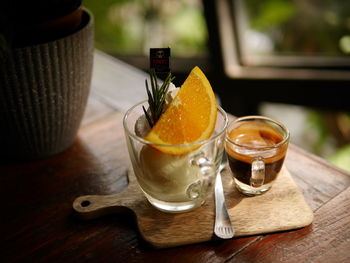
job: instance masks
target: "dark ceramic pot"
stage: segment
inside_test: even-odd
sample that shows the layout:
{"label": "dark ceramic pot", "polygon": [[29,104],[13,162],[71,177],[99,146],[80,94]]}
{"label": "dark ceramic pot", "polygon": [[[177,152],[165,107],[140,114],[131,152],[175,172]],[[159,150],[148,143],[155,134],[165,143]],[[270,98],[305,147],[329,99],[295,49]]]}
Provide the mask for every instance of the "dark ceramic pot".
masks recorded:
{"label": "dark ceramic pot", "polygon": [[13,33],[11,42],[12,46],[19,48],[19,47],[23,47],[45,43],[64,37],[76,31],[81,24],[83,9],[81,5],[82,0],[39,0],[35,2],[24,0],[19,0],[21,3],[17,9],[14,17],[11,21],[13,24]]}
{"label": "dark ceramic pot", "polygon": [[84,9],[80,27],[74,32],[59,39],[38,45],[11,49],[0,66],[0,159],[24,160],[43,158],[63,151],[72,145],[76,137],[86,105],[90,88],[93,60],[93,43],[94,35],[92,14]]}

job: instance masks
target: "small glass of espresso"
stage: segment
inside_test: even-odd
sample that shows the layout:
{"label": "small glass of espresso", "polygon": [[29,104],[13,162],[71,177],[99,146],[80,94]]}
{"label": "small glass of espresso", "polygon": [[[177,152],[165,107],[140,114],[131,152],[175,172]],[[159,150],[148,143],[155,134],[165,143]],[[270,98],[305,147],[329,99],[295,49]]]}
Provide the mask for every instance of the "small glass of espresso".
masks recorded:
{"label": "small glass of espresso", "polygon": [[281,169],[284,161],[288,146],[290,136],[287,128],[282,123],[263,116],[247,116],[236,119],[230,123],[226,131],[225,149],[228,157],[230,169],[231,169],[237,189],[242,193],[249,196],[253,196],[265,193],[271,188]]}

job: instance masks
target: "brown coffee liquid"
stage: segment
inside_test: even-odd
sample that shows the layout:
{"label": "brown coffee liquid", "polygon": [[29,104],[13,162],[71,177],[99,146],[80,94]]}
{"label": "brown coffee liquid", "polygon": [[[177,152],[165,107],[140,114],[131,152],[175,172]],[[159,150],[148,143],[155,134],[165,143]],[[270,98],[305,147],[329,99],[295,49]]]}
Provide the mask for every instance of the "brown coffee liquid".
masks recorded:
{"label": "brown coffee liquid", "polygon": [[264,185],[275,180],[282,167],[286,151],[287,144],[283,145],[278,148],[255,150],[255,147],[260,147],[273,146],[283,141],[283,136],[274,128],[262,122],[254,121],[244,123],[232,130],[229,134],[230,139],[236,143],[243,146],[242,147],[238,147],[230,143],[226,144],[226,149],[230,167],[236,179],[245,184],[250,185],[251,171],[251,164],[256,157],[263,157],[265,164],[265,176]]}

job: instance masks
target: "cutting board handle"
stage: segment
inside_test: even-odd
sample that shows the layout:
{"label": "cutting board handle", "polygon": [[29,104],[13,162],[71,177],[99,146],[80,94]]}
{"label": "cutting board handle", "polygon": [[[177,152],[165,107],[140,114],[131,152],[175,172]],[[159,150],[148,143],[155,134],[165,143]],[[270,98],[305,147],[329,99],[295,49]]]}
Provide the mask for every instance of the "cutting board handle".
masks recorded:
{"label": "cutting board handle", "polygon": [[123,197],[127,191],[122,191],[124,192],[112,195],[89,195],[81,196],[75,199],[73,203],[73,209],[76,211],[80,218],[85,219],[91,219],[99,217],[108,214],[116,213],[127,206],[123,201]]}
{"label": "cutting board handle", "polygon": [[128,181],[128,185],[126,189],[119,193],[110,195],[87,195],[78,197],[74,200],[73,204],[73,208],[80,218],[85,219],[91,219],[99,217],[105,215],[119,212],[124,209],[127,208],[134,210],[133,207],[135,204],[135,200],[137,196],[143,196],[139,192],[135,176],[130,176],[129,173],[133,171],[129,170],[127,175]]}

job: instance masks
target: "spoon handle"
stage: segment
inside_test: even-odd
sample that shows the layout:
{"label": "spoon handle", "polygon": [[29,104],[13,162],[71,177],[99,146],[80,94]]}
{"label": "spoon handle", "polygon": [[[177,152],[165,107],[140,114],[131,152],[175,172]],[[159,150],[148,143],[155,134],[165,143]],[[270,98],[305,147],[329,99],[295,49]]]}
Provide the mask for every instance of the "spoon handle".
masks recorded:
{"label": "spoon handle", "polygon": [[[235,231],[231,222],[227,209],[225,201],[224,193],[223,188],[221,176],[221,171],[224,166],[225,161],[223,161],[223,163],[218,174],[217,175],[215,183],[215,199],[216,213],[214,229],[214,233],[219,237],[224,239],[228,239],[233,237],[235,233]],[[226,155],[222,158],[225,160]]]}

